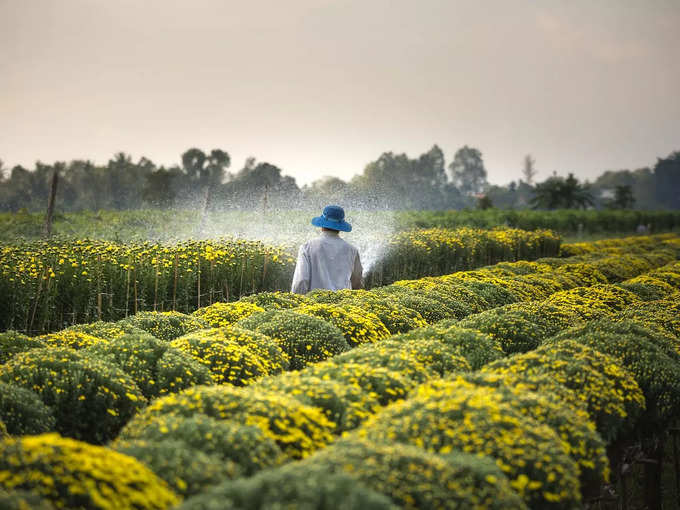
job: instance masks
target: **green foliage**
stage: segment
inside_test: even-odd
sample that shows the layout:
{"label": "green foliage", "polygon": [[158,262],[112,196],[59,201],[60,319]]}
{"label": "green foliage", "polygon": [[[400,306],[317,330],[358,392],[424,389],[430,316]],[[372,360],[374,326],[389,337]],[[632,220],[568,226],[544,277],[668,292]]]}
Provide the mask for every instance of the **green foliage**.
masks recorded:
{"label": "green foliage", "polygon": [[106,343],[101,343],[88,348],[85,353],[117,366],[132,378],[140,389],[145,398],[150,400],[164,394],[177,392],[191,386],[210,382],[210,372],[201,364],[197,362],[188,355],[173,347],[167,343],[143,332],[142,334],[128,334]]}
{"label": "green foliage", "polygon": [[0,365],[4,364],[12,358],[12,356],[18,353],[27,351],[31,349],[46,347],[45,343],[38,339],[29,337],[15,331],[9,330],[11,331],[0,332]]}
{"label": "green foliage", "polygon": [[290,358],[290,368],[294,370],[302,368],[308,364],[323,360],[349,349],[348,345],[341,331],[335,326],[319,318],[289,310],[272,310],[254,314],[238,322],[237,326],[264,334],[272,338]]}
{"label": "green foliage", "polygon": [[240,479],[224,483],[184,502],[177,510],[221,510],[226,507],[236,510],[272,510],[276,509],[317,510],[396,510],[390,499],[366,487],[354,478],[341,473],[333,474],[314,466],[307,465],[303,466],[294,463],[274,470],[269,470],[247,479]]}
{"label": "green foliage", "polygon": [[49,501],[57,508],[75,508],[93,510],[116,508],[123,510],[163,510],[179,503],[179,499],[165,483],[137,460],[109,449],[61,437],[55,433],[35,436],[25,436],[0,442],[0,478],[6,490],[24,490],[29,491]]}
{"label": "green foliage", "polygon": [[[238,468],[238,472],[248,476],[262,469],[277,465],[284,460],[280,449],[274,440],[266,436],[263,430],[255,426],[239,424],[235,421],[219,420],[199,413],[192,416],[170,413],[157,416],[140,427],[133,425],[123,429],[118,439],[112,445],[117,448],[120,441],[141,440],[153,443],[169,440],[182,443],[186,448],[213,456],[220,462],[231,463]],[[236,473],[233,466],[231,472]]]}
{"label": "green foliage", "polygon": [[7,432],[12,435],[30,435],[39,434],[53,430],[55,426],[55,418],[49,408],[42,402],[37,394],[28,389],[10,384],[0,382],[0,422],[4,422]]}
{"label": "green foliage", "polygon": [[208,324],[200,318],[178,312],[141,312],[117,322],[123,328],[130,326],[140,329],[162,340],[169,341],[193,331],[208,327]]}
{"label": "green foliage", "polygon": [[53,412],[56,419],[56,430],[63,435],[96,443],[103,443],[115,437],[124,424],[144,405],[145,399],[133,380],[118,367],[91,357],[81,355],[67,348],[42,348],[18,354],[0,368],[0,381],[33,390]]}
{"label": "green foliage", "polygon": [[620,317],[633,320],[646,326],[652,329],[659,329],[680,338],[680,303],[676,300],[666,299],[646,302],[626,308]]}
{"label": "green foliage", "polygon": [[191,448],[183,442],[170,439],[149,441],[140,440],[126,441],[119,441],[112,447],[117,451],[123,454],[136,459],[150,469],[156,476],[165,481],[172,490],[183,497],[188,497],[202,492],[231,478],[235,478],[241,474],[235,463],[223,461],[216,456],[207,454],[202,451]]}

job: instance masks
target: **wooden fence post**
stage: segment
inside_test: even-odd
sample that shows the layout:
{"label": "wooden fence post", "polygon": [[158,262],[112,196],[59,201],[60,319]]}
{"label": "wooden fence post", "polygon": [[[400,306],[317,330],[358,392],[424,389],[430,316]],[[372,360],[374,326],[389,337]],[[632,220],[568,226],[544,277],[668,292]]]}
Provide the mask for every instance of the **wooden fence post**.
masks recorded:
{"label": "wooden fence post", "polygon": [[58,171],[56,166],[54,168],[50,185],[50,191],[48,199],[48,204],[46,216],[45,220],[44,231],[45,237],[49,238],[51,236],[52,224],[56,194],[58,183]]}

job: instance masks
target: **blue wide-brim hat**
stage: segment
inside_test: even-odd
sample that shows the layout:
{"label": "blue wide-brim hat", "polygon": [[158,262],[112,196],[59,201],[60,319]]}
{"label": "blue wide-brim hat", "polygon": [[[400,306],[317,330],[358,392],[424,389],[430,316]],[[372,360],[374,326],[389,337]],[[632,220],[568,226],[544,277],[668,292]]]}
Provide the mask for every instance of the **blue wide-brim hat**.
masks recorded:
{"label": "blue wide-brim hat", "polygon": [[352,226],[348,222],[344,221],[345,215],[344,210],[342,207],[334,205],[330,205],[325,207],[321,216],[315,217],[311,220],[312,225],[319,227],[323,227],[340,231],[349,232],[352,230]]}

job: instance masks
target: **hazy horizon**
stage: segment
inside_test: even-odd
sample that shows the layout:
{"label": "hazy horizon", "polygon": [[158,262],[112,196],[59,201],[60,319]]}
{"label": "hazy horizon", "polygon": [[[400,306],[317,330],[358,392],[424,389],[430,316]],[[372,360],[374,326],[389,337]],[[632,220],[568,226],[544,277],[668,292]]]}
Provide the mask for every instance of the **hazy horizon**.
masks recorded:
{"label": "hazy horizon", "polygon": [[8,166],[87,158],[101,164],[120,151],[164,165],[180,164],[180,153],[191,147],[227,150],[232,160],[230,171],[239,170],[249,155],[276,165],[302,185],[330,174],[348,180],[387,150],[416,157],[436,143],[444,150],[448,164],[456,150],[465,144],[481,149],[491,183],[501,184],[520,178],[523,158],[530,152],[536,160],[539,181],[555,172],[592,180],[604,171],[649,166],[680,147],[680,68],[680,2],[613,0],[597,2],[465,1],[311,0],[235,2],[211,0],[194,1],[0,0],[0,158]]}

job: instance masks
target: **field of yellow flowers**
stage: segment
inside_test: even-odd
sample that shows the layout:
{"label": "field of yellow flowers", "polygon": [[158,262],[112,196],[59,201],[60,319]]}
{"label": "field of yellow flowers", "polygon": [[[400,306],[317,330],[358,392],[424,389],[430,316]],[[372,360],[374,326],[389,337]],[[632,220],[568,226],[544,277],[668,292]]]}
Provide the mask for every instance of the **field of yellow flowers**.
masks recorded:
{"label": "field of yellow flowers", "polygon": [[305,509],[413,508],[498,509],[653,508],[664,497],[677,497],[666,443],[680,415],[680,237],[662,234],[563,247],[570,256],[500,263],[478,269],[409,280],[365,291],[315,291],[303,296],[264,291],[232,302],[216,302],[190,313],[142,311],[115,322],[90,322],[33,338],[11,330],[0,335],[0,444],[0,507],[126,509],[300,508]]}
{"label": "field of yellow flowers", "polygon": [[[0,245],[0,330],[11,329],[33,334],[59,330],[69,325],[101,320],[113,321],[144,311],[175,311],[188,313],[212,303],[235,300],[245,295],[266,291],[287,290],[292,279],[297,246],[272,245],[257,241],[223,238],[203,241],[188,241],[172,244],[141,242],[124,243],[91,239],[12,242]],[[370,285],[379,285],[399,279],[443,274],[457,270],[469,269],[501,261],[528,260],[559,254],[560,239],[549,231],[530,232],[512,229],[490,230],[459,229],[418,231],[395,235],[386,245],[387,249],[366,279]]]}

